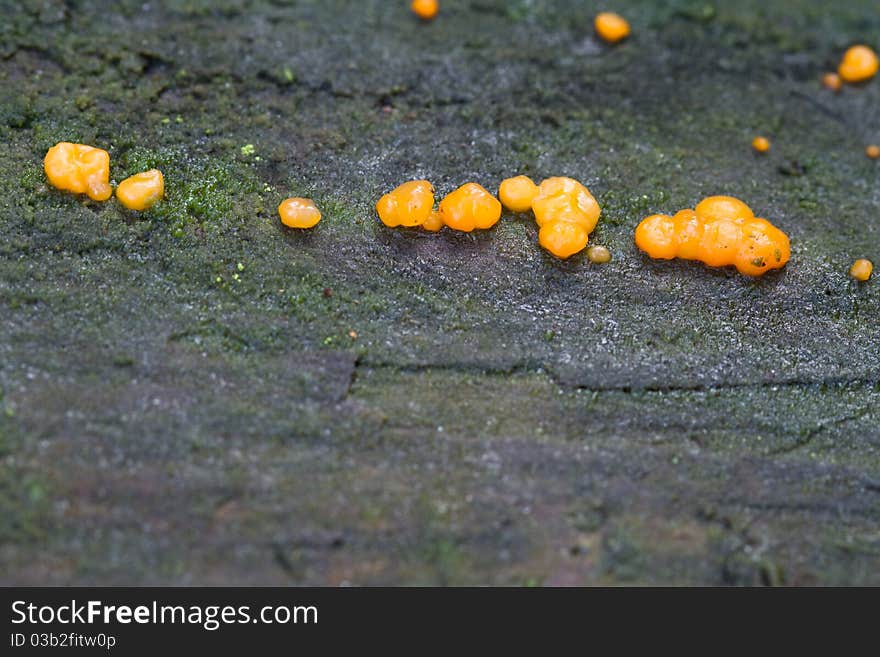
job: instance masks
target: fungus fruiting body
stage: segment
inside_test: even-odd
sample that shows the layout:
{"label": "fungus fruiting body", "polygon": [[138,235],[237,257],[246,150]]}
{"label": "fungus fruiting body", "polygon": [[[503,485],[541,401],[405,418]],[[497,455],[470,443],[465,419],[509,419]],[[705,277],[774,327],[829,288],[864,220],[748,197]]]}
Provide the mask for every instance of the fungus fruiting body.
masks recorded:
{"label": "fungus fruiting body", "polygon": [[587,249],[587,259],[595,265],[603,265],[608,262],[611,262],[611,251],[606,247],[595,244]]}
{"label": "fungus fruiting body", "polygon": [[753,139],[752,143],[752,147],[755,152],[763,154],[769,151],[771,146],[770,141],[766,137],[758,136]]}
{"label": "fungus fruiting body", "polygon": [[630,33],[630,27],[628,22],[621,16],[612,12],[602,12],[597,15],[594,20],[594,27],[599,37],[608,43],[616,43],[628,37]]}
{"label": "fungus fruiting body", "polygon": [[872,159],[876,159],[880,158],[880,145],[870,144],[865,149],[865,153],[868,158]]}
{"label": "fungus fruiting body", "polygon": [[871,261],[866,259],[856,259],[849,270],[849,275],[856,280],[860,282],[865,282],[870,278],[873,270],[873,265]]}
{"label": "fungus fruiting body", "polygon": [[130,210],[141,211],[147,210],[164,197],[164,176],[157,168],[148,171],[136,174],[126,179],[119,184],[116,190],[117,198],[123,206]]}
{"label": "fungus fruiting body", "polygon": [[386,226],[393,227],[403,226],[410,227],[423,225],[430,218],[434,204],[434,191],[431,183],[425,180],[415,180],[403,184],[381,197],[375,206],[380,219]]}
{"label": "fungus fruiting body", "polygon": [[412,0],[410,7],[413,12],[420,18],[424,20],[430,20],[436,17],[439,11],[439,0]]}
{"label": "fungus fruiting body", "polygon": [[875,76],[880,66],[880,62],[876,53],[869,47],[865,45],[854,45],[846,51],[838,67],[838,74],[844,81],[852,83],[864,82]]}
{"label": "fungus fruiting body", "polygon": [[519,213],[526,212],[532,208],[532,202],[538,191],[537,185],[528,177],[524,175],[514,177],[503,180],[499,187],[498,196],[502,204],[511,211]]}
{"label": "fungus fruiting body", "polygon": [[459,231],[470,232],[475,229],[489,229],[500,219],[502,209],[501,204],[497,199],[481,186],[475,183],[467,183],[446,196],[439,204],[439,212],[444,224],[450,228]]}
{"label": "fungus fruiting body", "polygon": [[603,246],[593,245],[588,248],[586,254],[589,261],[594,264],[604,264],[610,262],[611,256],[609,249]]}
{"label": "fungus fruiting body", "polygon": [[825,88],[835,92],[839,91],[842,87],[842,82],[840,77],[837,73],[827,72],[822,77],[822,83]]}
{"label": "fungus fruiting body", "polygon": [[321,219],[321,213],[312,200],[299,197],[294,197],[283,200],[277,209],[281,220],[284,225],[291,228],[306,229],[314,227]]}
{"label": "fungus fruiting body", "polygon": [[97,201],[106,201],[112,194],[112,189],[109,183],[109,155],[107,151],[83,144],[60,142],[49,149],[44,159],[44,169],[50,183],[56,188],[79,194],[85,194],[90,198]]}
{"label": "fungus fruiting body", "polygon": [[532,208],[539,227],[539,244],[558,258],[567,258],[585,248],[590,234],[597,224],[600,212],[599,205],[586,187],[573,179],[565,177],[553,177],[542,181],[532,202]]}
{"label": "fungus fruiting body", "polygon": [[701,261],[710,266],[719,267],[733,265],[743,274],[757,276],[784,266],[790,258],[789,238],[783,232],[764,219],[755,217],[751,209],[743,202],[729,196],[713,196],[703,200],[693,209],[683,209],[673,216],[658,214],[647,217],[636,227],[635,238],[637,246],[653,258],[664,259],[678,258]]}

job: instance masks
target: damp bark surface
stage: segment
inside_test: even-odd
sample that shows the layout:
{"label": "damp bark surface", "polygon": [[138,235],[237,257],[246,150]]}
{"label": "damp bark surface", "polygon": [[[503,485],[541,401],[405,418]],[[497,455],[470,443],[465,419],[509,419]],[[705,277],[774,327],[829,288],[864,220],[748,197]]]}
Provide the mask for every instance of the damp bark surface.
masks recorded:
{"label": "damp bark surface", "polygon": [[[857,256],[880,260],[880,166],[864,156],[864,145],[880,142],[880,81],[828,92],[818,82],[851,43],[880,44],[876,2],[616,2],[634,29],[630,40],[609,48],[592,35],[593,3],[558,0],[446,0],[433,23],[415,20],[404,2],[198,0],[22,3],[3,0],[0,40],[0,537],[0,581],[5,584],[880,584],[880,284],[850,281],[846,271]],[[503,177],[569,175],[586,183],[603,208],[591,242],[609,247],[613,261],[598,267],[581,255],[560,262],[539,248],[534,220],[507,212],[493,230],[468,235],[385,229],[372,211],[377,197],[407,179],[428,178],[441,195],[470,180],[494,190]],[[786,269],[755,279],[693,263],[650,261],[633,245],[633,229],[646,214],[683,209],[714,193],[737,196],[790,235],[793,255]],[[62,139],[107,148],[114,182],[154,166],[165,173],[167,199],[142,215],[52,190],[43,176],[42,156]],[[311,196],[325,215],[316,229],[301,233],[281,227],[275,208],[285,196]],[[772,139],[771,152],[757,157],[749,146],[756,133]]]}

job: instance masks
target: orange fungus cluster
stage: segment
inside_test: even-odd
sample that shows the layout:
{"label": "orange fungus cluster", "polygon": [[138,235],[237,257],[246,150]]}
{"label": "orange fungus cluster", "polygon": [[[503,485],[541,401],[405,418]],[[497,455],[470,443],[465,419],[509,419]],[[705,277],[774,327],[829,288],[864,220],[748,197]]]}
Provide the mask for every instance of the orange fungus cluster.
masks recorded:
{"label": "orange fungus cluster", "polygon": [[532,209],[539,227],[539,242],[541,246],[559,258],[568,258],[586,247],[590,234],[596,226],[600,213],[600,207],[587,188],[574,179],[565,177],[553,177],[542,181],[532,203]]}
{"label": "orange fungus cluster", "polygon": [[107,151],[83,144],[60,142],[49,149],[44,159],[44,169],[50,183],[56,188],[78,194],[85,194],[90,198],[97,201],[106,201],[112,194],[112,189],[109,183],[109,175],[110,159]]}
{"label": "orange fungus cluster", "polygon": [[415,180],[404,183],[380,198],[376,205],[376,209],[382,223],[390,227],[413,227],[423,225],[430,218],[434,205],[434,188],[428,180]]}
{"label": "orange fungus cluster", "polygon": [[846,51],[838,67],[838,75],[845,81],[851,83],[857,83],[866,81],[874,77],[877,73],[880,66],[880,62],[876,53],[869,47],[865,45],[854,45]]}
{"label": "orange fungus cluster", "polygon": [[148,171],[136,174],[124,180],[117,186],[116,193],[117,198],[123,206],[130,210],[141,211],[147,210],[164,197],[164,176],[157,168]]}
{"label": "orange fungus cluster", "polygon": [[693,209],[682,210],[673,216],[658,214],[645,218],[636,229],[635,240],[638,247],[653,258],[664,259],[680,258],[700,261],[708,265],[718,267],[733,265],[743,274],[757,276],[784,266],[790,258],[789,238],[783,232],[764,219],[755,217],[751,209],[743,202],[728,196],[713,196],[703,200]]}
{"label": "orange fungus cluster", "polygon": [[410,6],[412,11],[420,18],[427,21],[435,18],[439,11],[439,0],[412,0]]}
{"label": "orange fungus cluster", "polygon": [[454,230],[470,232],[476,229],[489,229],[500,220],[502,208],[501,203],[483,187],[475,183],[467,183],[446,196],[440,203],[439,208],[440,217],[445,225]]}
{"label": "orange fungus cluster", "polygon": [[601,39],[608,43],[616,43],[628,37],[630,33],[630,27],[628,22],[621,15],[611,12],[601,12],[594,18],[594,25],[596,32]]}
{"label": "orange fungus cluster", "polygon": [[476,229],[489,229],[497,223],[501,215],[501,203],[482,186],[472,182],[463,185],[446,196],[440,201],[438,209],[434,207],[435,200],[433,186],[427,180],[415,180],[403,184],[381,197],[375,207],[382,223],[390,227],[419,227],[432,232],[440,231],[444,226],[457,231],[470,232]]}
{"label": "orange fungus cluster", "polygon": [[306,229],[314,227],[321,219],[321,212],[310,198],[293,197],[283,200],[277,209],[281,220],[284,225],[291,228]]}

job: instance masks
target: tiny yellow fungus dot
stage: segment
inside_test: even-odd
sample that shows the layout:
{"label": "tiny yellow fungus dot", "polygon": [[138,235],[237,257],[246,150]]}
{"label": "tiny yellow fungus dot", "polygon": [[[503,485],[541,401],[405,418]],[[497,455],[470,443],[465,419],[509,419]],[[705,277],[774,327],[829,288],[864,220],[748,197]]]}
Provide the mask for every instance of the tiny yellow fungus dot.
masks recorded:
{"label": "tiny yellow fungus dot", "polygon": [[442,217],[439,210],[432,210],[432,211],[427,220],[423,223],[421,227],[426,230],[433,232],[437,232],[441,230],[444,225]]}
{"label": "tiny yellow fungus dot", "polygon": [[869,279],[873,270],[873,265],[871,261],[866,259],[856,259],[854,262],[849,271],[850,276],[858,281],[863,282]]}
{"label": "tiny yellow fungus dot", "polygon": [[611,253],[605,246],[594,245],[587,248],[587,257],[589,261],[595,264],[604,264],[610,262],[611,258]]}
{"label": "tiny yellow fungus dot", "polygon": [[877,73],[880,62],[876,53],[869,47],[865,45],[854,45],[846,51],[838,67],[838,74],[844,81],[852,83],[862,82],[871,79]]}
{"label": "tiny yellow fungus dot", "polygon": [[425,180],[416,180],[402,184],[389,193],[381,197],[375,206],[380,219],[386,226],[393,227],[403,226],[410,227],[423,225],[429,218],[432,212],[434,204],[434,191],[431,183]]}
{"label": "tiny yellow fungus dot", "polygon": [[876,159],[880,158],[880,145],[870,144],[865,149],[865,153],[868,158],[872,159]]}
{"label": "tiny yellow fungus dot", "polygon": [[831,72],[826,72],[822,78],[822,83],[825,88],[837,92],[842,88],[842,82],[840,77],[837,73]]}
{"label": "tiny yellow fungus dot", "polygon": [[732,197],[714,196],[705,199],[693,209],[682,210],[673,217],[661,214],[648,216],[636,227],[635,238],[637,246],[653,258],[664,259],[680,258],[701,261],[707,265],[717,267],[733,265],[743,274],[757,276],[770,270],[782,268],[790,258],[789,238],[783,232],[764,219],[755,217],[751,209],[741,201]]}
{"label": "tiny yellow fungus dot", "polygon": [[295,228],[306,229],[314,227],[321,220],[321,213],[311,199],[297,197],[293,197],[285,200],[279,205],[278,210],[279,215],[283,224],[288,227]]}
{"label": "tiny yellow fungus dot", "polygon": [[500,219],[502,208],[501,203],[484,188],[476,183],[467,183],[446,196],[439,204],[439,211],[445,225],[452,229],[467,232],[477,229],[489,229]]}
{"label": "tiny yellow fungus dot", "polygon": [[112,191],[109,182],[109,155],[107,151],[86,145],[66,142],[60,142],[49,149],[44,159],[44,169],[50,183],[57,188],[79,194],[85,194],[95,201],[104,201],[110,198]]}
{"label": "tiny yellow fungus dot", "polygon": [[356,331],[352,330],[351,329],[348,333],[348,336],[353,340],[358,338],[358,334]]}
{"label": "tiny yellow fungus dot", "polygon": [[119,184],[116,190],[116,195],[121,204],[128,209],[138,211],[147,210],[164,197],[164,181],[163,174],[157,168],[148,171],[136,174],[126,179]]}
{"label": "tiny yellow fungus dot", "polygon": [[630,27],[628,22],[621,16],[612,12],[602,12],[597,15],[594,20],[595,29],[600,38],[609,43],[616,43],[628,37],[630,33]]}
{"label": "tiny yellow fungus dot", "polygon": [[766,137],[758,136],[753,139],[752,144],[752,148],[758,153],[765,153],[769,151],[771,146],[770,141]]}
{"label": "tiny yellow fungus dot", "polygon": [[539,242],[541,246],[559,258],[566,258],[586,248],[590,233],[596,226],[600,213],[600,207],[587,188],[577,181],[566,177],[553,177],[542,181],[532,203],[532,208],[539,227]]}
{"label": "tiny yellow fungus dot", "polygon": [[498,196],[502,204],[511,211],[519,213],[526,212],[531,209],[533,200],[538,192],[538,187],[530,178],[524,175],[514,177],[503,180],[499,187]]}
{"label": "tiny yellow fungus dot", "polygon": [[411,10],[420,18],[424,20],[430,20],[436,17],[439,11],[439,4],[438,0],[412,0],[411,5]]}

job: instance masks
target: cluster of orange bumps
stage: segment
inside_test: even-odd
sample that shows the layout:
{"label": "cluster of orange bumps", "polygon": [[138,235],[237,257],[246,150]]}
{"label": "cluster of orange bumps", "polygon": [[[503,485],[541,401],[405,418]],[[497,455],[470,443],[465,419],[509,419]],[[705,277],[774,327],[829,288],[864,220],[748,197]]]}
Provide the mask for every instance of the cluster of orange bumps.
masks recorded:
{"label": "cluster of orange bumps", "polygon": [[683,209],[673,216],[657,214],[645,218],[635,230],[635,241],[638,247],[653,258],[662,259],[680,258],[700,261],[710,266],[718,267],[734,265],[740,273],[755,276],[783,267],[790,258],[789,238],[765,219],[757,218],[746,204],[730,196],[713,196],[703,200],[693,209]]}
{"label": "cluster of orange bumps", "polygon": [[[110,159],[107,151],[87,145],[65,142],[60,142],[48,150],[44,160],[44,170],[51,184],[57,188],[79,194],[85,194],[94,201],[107,201],[113,193],[109,178]],[[117,198],[124,207],[131,210],[142,211],[151,207],[164,196],[164,179],[162,174],[157,168],[131,176],[120,183],[116,189]]]}
{"label": "cluster of orange bumps", "polygon": [[558,257],[566,258],[584,249],[590,233],[595,228],[600,212],[599,205],[586,187],[571,178],[555,177],[544,180],[539,186],[526,176],[521,175],[502,181],[498,194],[501,202],[483,187],[475,183],[467,183],[444,197],[435,210],[434,188],[426,179],[406,182],[380,198],[375,207],[380,219],[388,227],[420,227],[432,231],[438,231],[445,226],[457,231],[470,232],[476,229],[489,229],[501,219],[502,204],[513,212],[533,211],[539,229],[539,244]]}
{"label": "cluster of orange bumps", "polygon": [[[390,227],[418,227],[435,233],[444,227],[463,232],[489,229],[501,219],[502,205],[514,213],[532,212],[539,229],[539,245],[557,257],[565,259],[585,249],[600,216],[600,207],[588,188],[569,177],[551,177],[536,185],[528,176],[520,175],[501,181],[497,198],[480,185],[470,181],[447,195],[435,207],[434,188],[426,179],[406,182],[381,197],[375,206],[381,222]],[[673,216],[657,214],[646,217],[635,230],[636,246],[653,258],[697,260],[714,267],[733,266],[744,275],[757,276],[786,265],[791,254],[788,236],[765,219],[757,218],[744,202],[729,196],[711,196],[703,200],[693,209],[683,209]],[[113,194],[109,179],[109,153],[88,145],[60,142],[48,150],[43,164],[49,181],[56,187],[104,202]],[[880,63],[873,49],[859,44],[846,50],[836,73],[825,73],[822,84],[837,92],[842,86],[842,80],[856,85],[876,76]],[[131,176],[117,185],[116,196],[125,208],[140,211],[148,209],[164,196],[163,173],[155,169]],[[296,197],[283,200],[277,210],[284,226],[301,229],[314,228],[322,214],[311,199]],[[597,35],[608,43],[616,43],[630,36],[630,26],[624,18],[608,11],[596,15],[594,25]],[[411,11],[424,20],[432,20],[440,10],[438,0],[411,0]],[[868,259],[856,260],[848,273],[857,280],[864,281],[871,276],[873,265]],[[592,246],[586,256],[596,264],[610,261],[610,252],[604,247]],[[755,152],[766,153],[771,147],[768,139],[760,135],[751,142]],[[874,159],[880,157],[880,146],[867,146],[865,154]]]}

